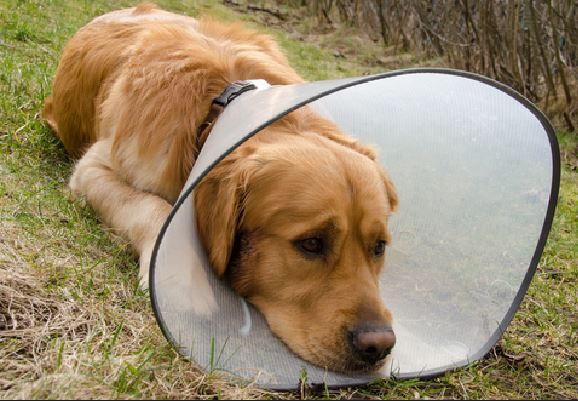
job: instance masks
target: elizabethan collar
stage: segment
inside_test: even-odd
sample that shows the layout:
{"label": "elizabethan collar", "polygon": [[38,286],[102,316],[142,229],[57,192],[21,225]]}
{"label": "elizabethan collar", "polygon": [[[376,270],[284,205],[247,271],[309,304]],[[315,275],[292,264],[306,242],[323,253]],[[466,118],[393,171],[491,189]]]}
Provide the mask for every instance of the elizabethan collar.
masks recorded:
{"label": "elizabethan collar", "polygon": [[[185,186],[157,240],[151,263],[150,288],[154,311],[163,332],[180,353],[204,369],[224,371],[243,380],[274,389],[295,389],[305,374],[308,382],[337,386],[363,384],[380,377],[429,377],[469,363],[485,355],[506,329],[522,299],[538,264],[553,218],[559,187],[559,152],[553,130],[542,114],[524,98],[502,85],[477,75],[454,70],[416,69],[358,78],[269,87],[248,91],[230,103],[214,124]],[[400,200],[400,210],[389,219],[393,242],[389,248],[380,288],[384,301],[393,314],[397,342],[388,365],[379,372],[342,374],[316,367],[299,358],[272,334],[260,313],[233,292],[213,274],[198,238],[193,205],[194,187],[209,170],[244,141],[283,115],[307,104],[333,121],[346,133],[378,149],[380,161],[396,185]]]}

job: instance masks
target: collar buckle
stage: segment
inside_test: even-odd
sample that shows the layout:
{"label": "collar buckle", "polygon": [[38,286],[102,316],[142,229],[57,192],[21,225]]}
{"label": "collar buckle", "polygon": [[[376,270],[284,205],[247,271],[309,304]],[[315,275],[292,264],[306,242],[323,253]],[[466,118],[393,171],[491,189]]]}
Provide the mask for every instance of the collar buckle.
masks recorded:
{"label": "collar buckle", "polygon": [[197,148],[197,152],[199,152],[207,138],[214,124],[219,116],[224,110],[226,106],[239,96],[244,93],[258,88],[255,84],[249,81],[243,81],[236,81],[227,86],[219,96],[213,99],[210,109],[203,123],[198,127],[196,140]]}

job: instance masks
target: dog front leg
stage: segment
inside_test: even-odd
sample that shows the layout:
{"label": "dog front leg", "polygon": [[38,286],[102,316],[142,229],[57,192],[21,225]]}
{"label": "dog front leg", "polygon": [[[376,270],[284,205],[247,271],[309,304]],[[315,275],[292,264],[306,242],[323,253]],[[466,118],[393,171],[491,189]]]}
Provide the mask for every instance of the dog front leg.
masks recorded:
{"label": "dog front leg", "polygon": [[88,202],[95,210],[105,224],[119,234],[129,239],[132,245],[139,255],[139,277],[141,286],[147,287],[150,259],[157,235],[172,208],[170,204],[161,197],[141,191],[131,186],[125,181],[121,179],[111,167],[111,143],[108,139],[94,143],[76,165],[69,184],[72,191],[76,196],[84,196]]}

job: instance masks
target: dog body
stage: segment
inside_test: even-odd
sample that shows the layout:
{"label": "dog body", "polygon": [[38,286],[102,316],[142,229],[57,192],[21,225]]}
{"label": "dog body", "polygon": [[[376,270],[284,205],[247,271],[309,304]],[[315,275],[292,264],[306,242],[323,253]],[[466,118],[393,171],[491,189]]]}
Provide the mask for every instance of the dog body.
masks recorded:
{"label": "dog body", "polygon": [[[215,272],[229,281],[233,288],[262,311],[273,331],[304,359],[337,370],[366,369],[378,366],[394,343],[390,314],[379,297],[377,279],[383,266],[384,245],[388,242],[387,217],[397,205],[397,197],[391,181],[376,162],[373,151],[340,132],[336,126],[304,107],[277,121],[239,147],[212,170],[196,189],[195,202],[199,231]],[[303,83],[271,38],[237,25],[228,26],[212,21],[180,16],[145,5],[100,16],[79,31],[66,46],[55,76],[52,95],[45,103],[44,116],[71,155],[80,157],[69,183],[73,193],[84,196],[107,225],[130,240],[139,255],[141,281],[146,284],[151,253],[159,231],[188,176],[199,150],[197,131],[207,115],[212,100],[235,80],[264,79],[273,85]]]}

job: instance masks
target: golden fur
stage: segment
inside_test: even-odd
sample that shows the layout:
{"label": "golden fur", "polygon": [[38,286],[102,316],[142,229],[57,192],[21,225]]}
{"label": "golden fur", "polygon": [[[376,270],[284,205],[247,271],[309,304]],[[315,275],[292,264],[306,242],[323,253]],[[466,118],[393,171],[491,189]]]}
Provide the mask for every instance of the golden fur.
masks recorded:
{"label": "golden fur", "polygon": [[[397,206],[397,196],[390,180],[375,160],[374,152],[341,133],[335,126],[304,107],[275,123],[241,146],[213,169],[197,188],[195,201],[200,235],[216,272],[263,312],[272,330],[302,357],[317,364],[338,370],[369,367],[353,357],[345,333],[363,322],[391,323],[391,315],[379,297],[377,278],[383,266],[383,256],[372,252],[375,243],[389,240],[386,218]],[[238,25],[223,25],[218,22],[175,15],[145,4],[132,9],[122,10],[99,17],[79,31],[65,47],[54,81],[52,95],[46,100],[44,116],[72,156],[80,157],[69,184],[74,193],[85,197],[106,224],[129,239],[140,256],[140,276],[146,284],[150,256],[156,236],[184,184],[197,155],[196,134],[213,101],[231,81],[246,79],[265,79],[271,84],[303,83],[271,38]],[[321,239],[326,247],[324,254],[309,256],[295,245],[308,238]]]}

